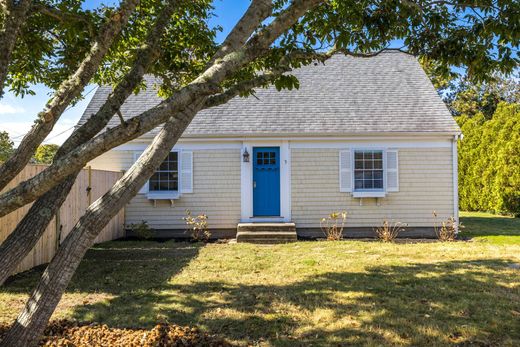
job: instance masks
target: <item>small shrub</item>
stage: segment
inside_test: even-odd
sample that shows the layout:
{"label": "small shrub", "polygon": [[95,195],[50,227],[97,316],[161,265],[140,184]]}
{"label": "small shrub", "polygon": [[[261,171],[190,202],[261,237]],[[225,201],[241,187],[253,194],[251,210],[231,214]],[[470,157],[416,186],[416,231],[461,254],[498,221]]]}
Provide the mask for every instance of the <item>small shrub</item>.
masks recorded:
{"label": "small shrub", "polygon": [[379,239],[384,242],[393,242],[398,236],[400,232],[404,232],[406,224],[401,223],[396,221],[393,225],[387,220],[385,219],[382,226],[375,229],[375,231]]}
{"label": "small shrub", "polygon": [[130,229],[136,237],[140,239],[147,240],[152,238],[156,235],[155,234],[154,230],[148,225],[147,221],[143,220],[139,223],[133,224],[128,225]]}
{"label": "small shrub", "polygon": [[456,219],[452,216],[445,220],[440,222],[440,228],[436,221],[437,215],[436,211],[433,211],[433,216],[435,221],[434,224],[434,229],[437,237],[440,241],[447,242],[456,240],[458,230],[464,228],[464,227],[461,223],[457,223]]}
{"label": "small shrub", "polygon": [[327,240],[339,240],[342,238],[342,234],[347,216],[347,211],[339,212],[334,211],[325,218],[322,218],[320,222],[321,228],[325,235]]}
{"label": "small shrub", "polygon": [[208,219],[207,215],[203,214],[199,214],[197,217],[193,217],[190,210],[186,210],[186,217],[183,217],[183,219],[189,227],[186,231],[191,233],[192,239],[195,241],[207,241],[211,237],[211,233],[208,229]]}

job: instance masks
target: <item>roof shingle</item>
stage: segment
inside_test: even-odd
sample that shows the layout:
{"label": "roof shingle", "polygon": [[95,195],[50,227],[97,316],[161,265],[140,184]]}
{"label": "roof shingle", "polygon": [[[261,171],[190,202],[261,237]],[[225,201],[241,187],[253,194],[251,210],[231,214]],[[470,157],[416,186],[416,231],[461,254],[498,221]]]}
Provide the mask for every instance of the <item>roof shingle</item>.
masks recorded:
{"label": "roof shingle", "polygon": [[[445,133],[456,134],[461,131],[416,59],[404,53],[387,51],[371,58],[358,58],[341,55],[335,55],[323,64],[305,66],[293,72],[300,82],[300,89],[278,91],[273,87],[257,90],[256,97],[243,98],[237,97],[223,105],[199,112],[183,136],[187,137],[240,136],[274,136],[352,135],[374,133]],[[123,115],[127,118],[135,116],[160,102],[153,88],[149,87],[146,91],[130,96],[121,109]],[[80,124],[100,108],[110,91],[110,87],[99,87],[80,120]],[[112,127],[120,123],[116,116],[108,126]],[[153,77],[147,77],[147,84],[153,84]]]}

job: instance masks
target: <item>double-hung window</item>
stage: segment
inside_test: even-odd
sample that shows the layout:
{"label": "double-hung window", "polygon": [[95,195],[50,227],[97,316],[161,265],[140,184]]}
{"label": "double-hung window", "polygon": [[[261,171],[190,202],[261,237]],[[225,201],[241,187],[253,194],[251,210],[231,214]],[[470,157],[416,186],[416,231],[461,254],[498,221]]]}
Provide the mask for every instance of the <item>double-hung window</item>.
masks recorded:
{"label": "double-hung window", "polygon": [[151,177],[149,181],[149,192],[178,192],[179,188],[179,157],[178,152],[170,152],[167,157]]}
{"label": "double-hung window", "polygon": [[365,191],[384,191],[383,155],[383,150],[354,150],[354,191],[364,192]]}

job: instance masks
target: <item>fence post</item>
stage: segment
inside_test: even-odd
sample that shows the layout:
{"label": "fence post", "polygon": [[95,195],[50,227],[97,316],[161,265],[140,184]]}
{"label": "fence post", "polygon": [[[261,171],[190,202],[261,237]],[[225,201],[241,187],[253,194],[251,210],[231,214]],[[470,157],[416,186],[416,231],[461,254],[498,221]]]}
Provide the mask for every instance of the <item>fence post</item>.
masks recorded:
{"label": "fence post", "polygon": [[55,237],[56,241],[55,248],[55,254],[58,249],[60,245],[61,231],[61,218],[60,216],[61,212],[61,208],[58,208],[55,217]]}

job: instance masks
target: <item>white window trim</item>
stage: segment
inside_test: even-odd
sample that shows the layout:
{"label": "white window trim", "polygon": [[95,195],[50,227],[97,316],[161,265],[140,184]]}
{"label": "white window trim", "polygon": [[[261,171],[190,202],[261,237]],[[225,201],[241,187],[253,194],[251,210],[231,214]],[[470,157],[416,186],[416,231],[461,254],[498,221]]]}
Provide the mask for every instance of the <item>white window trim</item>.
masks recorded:
{"label": "white window trim", "polygon": [[[384,197],[387,195],[386,168],[386,152],[389,148],[373,147],[354,147],[350,148],[351,152],[351,164],[352,176],[351,174],[352,195],[354,198],[358,198],[375,197],[375,198]],[[383,161],[383,189],[365,190],[355,190],[355,153],[362,151],[382,151]]]}
{"label": "white window trim", "polygon": [[[182,174],[180,169],[181,165],[181,154],[179,149],[173,149],[169,152],[176,152],[178,156],[178,190],[174,191],[150,191],[149,186],[149,180],[147,180],[143,187],[139,190],[138,194],[145,194],[148,200],[173,200],[180,199],[181,195],[181,174]],[[134,164],[138,159],[142,155],[143,151],[137,151],[133,153],[134,160]]]}

